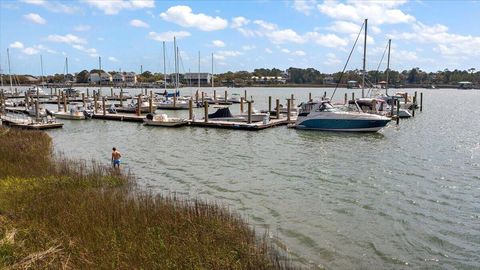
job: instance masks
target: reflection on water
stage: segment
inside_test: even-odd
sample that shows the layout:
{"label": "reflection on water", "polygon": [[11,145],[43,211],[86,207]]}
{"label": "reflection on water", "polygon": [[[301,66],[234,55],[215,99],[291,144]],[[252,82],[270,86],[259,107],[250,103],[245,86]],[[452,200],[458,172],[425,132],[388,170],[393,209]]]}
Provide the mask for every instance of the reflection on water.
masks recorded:
{"label": "reflection on water", "polygon": [[[108,164],[111,146],[116,146],[124,154],[123,162],[138,178],[141,186],[161,192],[172,192],[222,203],[239,212],[257,227],[268,227],[279,245],[287,247],[293,259],[309,265],[319,265],[333,269],[372,268],[480,268],[480,200],[480,146],[478,138],[480,131],[480,121],[475,121],[480,91],[434,90],[423,90],[425,110],[413,119],[401,121],[399,128],[392,123],[379,134],[351,134],[297,130],[280,127],[256,132],[184,127],[172,129],[149,127],[134,123],[95,120],[87,121],[67,121],[63,130],[50,131],[56,149],[76,158],[95,159]],[[297,104],[308,97],[309,91],[315,96],[322,96],[324,89],[257,89],[248,89],[248,95],[254,95],[256,109],[266,108],[269,94],[283,101],[294,91]],[[188,112],[166,112],[170,115],[185,116]],[[196,116],[203,117],[203,109],[195,109]],[[341,99],[347,90],[343,89],[336,94]],[[233,114],[239,111],[238,105],[232,105]],[[243,89],[228,89],[243,95]]]}

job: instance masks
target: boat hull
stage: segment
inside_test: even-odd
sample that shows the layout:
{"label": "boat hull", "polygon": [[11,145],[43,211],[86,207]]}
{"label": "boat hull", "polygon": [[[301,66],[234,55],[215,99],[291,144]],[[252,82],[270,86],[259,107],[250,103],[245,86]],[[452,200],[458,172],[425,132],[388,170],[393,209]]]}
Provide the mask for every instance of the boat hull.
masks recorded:
{"label": "boat hull", "polygon": [[54,116],[59,119],[76,120],[85,120],[86,118],[84,114],[79,114],[61,113],[55,113]]}
{"label": "boat hull", "polygon": [[187,124],[187,121],[183,120],[167,121],[159,121],[147,119],[144,119],[144,124],[149,126],[153,126],[172,127],[177,127],[182,126]]}
{"label": "boat hull", "polygon": [[299,117],[295,126],[299,129],[305,129],[329,131],[354,132],[376,132],[386,126],[391,119],[389,118],[376,115],[362,114],[351,116],[344,114],[332,114],[323,116],[321,115],[316,115],[304,117]]}

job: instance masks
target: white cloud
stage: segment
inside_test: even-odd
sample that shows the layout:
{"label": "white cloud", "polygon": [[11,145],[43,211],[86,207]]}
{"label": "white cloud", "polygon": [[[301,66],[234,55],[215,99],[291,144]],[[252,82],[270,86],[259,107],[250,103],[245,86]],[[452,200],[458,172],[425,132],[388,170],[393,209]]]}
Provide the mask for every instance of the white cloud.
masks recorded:
{"label": "white cloud", "polygon": [[270,54],[274,52],[270,49],[268,48],[267,48],[265,48],[265,52]]}
{"label": "white cloud", "polygon": [[251,21],[246,18],[241,16],[238,17],[234,17],[232,20],[231,25],[232,28],[239,28],[244,26],[248,24]]}
{"label": "white cloud", "polygon": [[80,9],[77,7],[69,6],[57,1],[34,0],[33,0],[22,0],[22,2],[29,4],[40,6],[41,6],[52,12],[60,13],[73,14],[74,12],[78,12]]}
{"label": "white cloud", "polygon": [[175,36],[178,40],[179,39],[190,36],[191,35],[189,32],[183,31],[169,31],[167,32],[159,33],[153,32],[149,32],[148,36],[150,37],[148,38],[158,41],[173,41],[173,40]]}
{"label": "white cloud", "polygon": [[118,59],[112,56],[111,56],[107,58],[109,59],[108,60],[112,62],[118,62]]}
{"label": "white cloud", "polygon": [[434,51],[446,58],[468,59],[475,56],[480,56],[480,40],[480,36],[462,35],[450,33],[448,27],[440,24],[428,25],[418,22],[412,25],[412,31],[400,33],[395,33],[389,36],[389,37],[402,40],[412,41],[421,44],[431,44]]}
{"label": "white cloud", "polygon": [[311,11],[316,8],[315,7],[316,1],[314,0],[294,0],[293,5],[294,8],[298,11],[306,15],[310,15]]}
{"label": "white cloud", "polygon": [[242,49],[246,51],[255,49],[257,47],[254,45],[245,45],[241,47],[243,48]]}
{"label": "white cloud", "polygon": [[130,25],[136,27],[144,28],[148,28],[149,26],[148,24],[138,19],[134,19],[130,21]]}
{"label": "white cloud", "polygon": [[293,52],[292,51],[292,55],[297,56],[304,56],[307,54],[303,51],[301,50],[297,50]]}
{"label": "white cloud", "polygon": [[184,27],[192,27],[197,28],[203,31],[212,31],[224,29],[228,26],[228,22],[224,19],[217,16],[213,17],[200,13],[196,14],[192,13],[192,9],[188,6],[178,5],[180,6],[176,6],[170,7],[167,11],[160,14],[160,17],[166,21],[170,22],[175,23]]}
{"label": "white cloud", "polygon": [[36,48],[30,47],[28,47],[24,49],[23,52],[24,53],[28,55],[33,55],[38,53],[39,52]]}
{"label": "white cloud", "polygon": [[290,50],[289,50],[285,48],[281,49],[281,52],[286,53],[290,53]]}
{"label": "white cloud", "polygon": [[85,39],[79,37],[72,34],[63,35],[65,36],[54,34],[56,35],[49,35],[47,38],[47,40],[51,42],[55,42],[71,44],[85,44],[87,43]]}
{"label": "white cloud", "polygon": [[12,43],[8,46],[11,48],[19,49],[23,49],[24,47],[23,43],[19,42],[20,41],[16,41]]}
{"label": "white cloud", "polygon": [[23,17],[28,20],[34,23],[39,24],[46,24],[46,20],[39,15],[39,14],[34,13],[30,13],[23,16]]}
{"label": "white cloud", "polygon": [[80,32],[87,31],[91,29],[91,26],[89,25],[85,25],[82,24],[78,25],[74,27],[74,31]]}
{"label": "white cloud", "polygon": [[332,48],[342,47],[347,45],[348,41],[345,39],[341,38],[334,34],[321,34],[317,32],[308,32],[305,36],[310,40],[322,46]]}
{"label": "white cloud", "polygon": [[138,9],[151,8],[155,7],[155,0],[82,0],[89,5],[102,11],[107,15],[114,15],[118,13],[123,10],[134,10]]}
{"label": "white cloud", "polygon": [[342,61],[339,59],[338,59],[336,55],[332,53],[327,53],[326,58],[326,59],[323,63],[327,65],[337,65],[341,63]]}
{"label": "white cloud", "polygon": [[220,51],[215,53],[214,54],[214,58],[218,60],[224,60],[228,57],[235,57],[241,55],[243,55],[243,53],[238,51]]}
{"label": "white cloud", "polygon": [[360,31],[361,25],[362,24],[351,23],[353,22],[341,21],[336,21],[330,26],[326,28],[329,30],[338,33],[356,34]]}
{"label": "white cloud", "polygon": [[99,55],[96,49],[94,48],[85,48],[84,46],[76,44],[75,43],[72,47],[85,53],[92,57],[98,57]]}
{"label": "white cloud", "polygon": [[368,18],[373,25],[406,23],[411,23],[415,21],[415,17],[405,13],[397,8],[406,2],[406,0],[375,1],[351,0],[344,4],[334,0],[326,0],[321,4],[317,5],[318,10],[322,13],[332,18],[339,20],[345,20],[357,22],[361,22],[364,18]]}
{"label": "white cloud", "polygon": [[255,20],[253,23],[258,25],[265,30],[269,30],[272,31],[276,29],[277,29],[277,25],[276,25],[272,23],[261,20]]}
{"label": "white cloud", "polygon": [[226,46],[224,42],[220,40],[213,40],[212,42],[213,46],[218,47],[224,47]]}
{"label": "white cloud", "polygon": [[286,29],[282,30],[276,30],[271,32],[267,32],[266,35],[270,40],[272,42],[276,44],[279,44],[291,42],[300,44],[305,42],[305,39],[294,31],[295,30],[289,29]]}

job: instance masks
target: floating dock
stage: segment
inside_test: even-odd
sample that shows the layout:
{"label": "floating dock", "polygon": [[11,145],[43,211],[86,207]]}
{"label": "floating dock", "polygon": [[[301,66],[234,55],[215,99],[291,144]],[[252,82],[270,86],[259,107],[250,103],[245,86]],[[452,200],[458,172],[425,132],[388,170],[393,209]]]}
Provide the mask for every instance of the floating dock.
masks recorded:
{"label": "floating dock", "polygon": [[256,131],[278,126],[285,125],[295,121],[297,117],[293,117],[289,120],[285,117],[286,118],[274,119],[270,119],[266,124],[262,122],[254,122],[250,123],[244,122],[237,122],[216,120],[210,119],[206,122],[203,120],[189,121],[189,125],[193,126],[215,128],[232,129],[243,130],[247,130]]}
{"label": "floating dock", "polygon": [[97,114],[99,113],[92,115],[92,119],[96,119],[109,120],[116,121],[135,122],[143,122],[143,121],[146,117],[147,116],[143,115],[138,116],[134,114],[119,113],[115,114]]}

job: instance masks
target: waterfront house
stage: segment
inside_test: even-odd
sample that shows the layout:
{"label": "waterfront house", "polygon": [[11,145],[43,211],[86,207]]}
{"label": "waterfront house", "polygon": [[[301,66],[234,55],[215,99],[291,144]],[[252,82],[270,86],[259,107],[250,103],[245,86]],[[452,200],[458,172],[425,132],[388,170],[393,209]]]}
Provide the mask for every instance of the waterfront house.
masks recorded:
{"label": "waterfront house", "polygon": [[125,77],[122,73],[118,72],[119,73],[114,73],[112,77],[112,79],[113,83],[117,84],[121,84],[125,82]]}
{"label": "waterfront house", "polygon": [[126,72],[122,75],[124,75],[124,81],[128,84],[132,85],[133,84],[137,84],[137,75],[133,72]]}
{"label": "waterfront house", "polygon": [[184,78],[184,80],[189,81],[197,83],[200,75],[200,84],[211,84],[212,76],[212,74],[210,73],[185,73]]}

